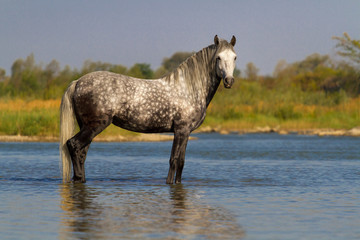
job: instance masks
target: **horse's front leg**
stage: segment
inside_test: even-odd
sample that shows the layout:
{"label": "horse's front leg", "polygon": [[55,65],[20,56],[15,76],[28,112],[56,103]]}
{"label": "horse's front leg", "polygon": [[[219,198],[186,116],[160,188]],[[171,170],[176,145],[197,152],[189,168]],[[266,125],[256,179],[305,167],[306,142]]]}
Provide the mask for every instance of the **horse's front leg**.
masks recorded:
{"label": "horse's front leg", "polygon": [[182,130],[180,131],[175,131],[174,135],[174,139],[169,164],[169,169],[168,176],[166,182],[168,184],[173,184],[175,175],[175,171],[176,173],[176,178],[175,183],[180,183],[181,181],[182,170],[183,170],[185,159],[185,153],[188,140],[190,133],[191,132],[186,130]]}

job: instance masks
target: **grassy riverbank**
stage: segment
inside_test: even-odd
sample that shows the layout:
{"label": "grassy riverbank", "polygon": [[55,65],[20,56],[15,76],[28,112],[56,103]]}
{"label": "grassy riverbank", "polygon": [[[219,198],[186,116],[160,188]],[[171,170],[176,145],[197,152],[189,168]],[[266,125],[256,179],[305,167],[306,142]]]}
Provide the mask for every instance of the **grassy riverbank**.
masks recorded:
{"label": "grassy riverbank", "polygon": [[[289,131],[300,131],[308,129],[330,128],[335,129],[350,129],[360,125],[360,98],[348,98],[345,93],[339,92],[329,95],[322,92],[305,92],[294,89],[281,90],[277,89],[270,90],[263,87],[258,82],[238,82],[232,89],[228,90],[221,87],[209,107],[206,119],[202,127],[231,131],[241,131],[267,127],[274,129]],[[57,138],[59,133],[59,110],[60,100],[38,100],[2,99],[0,103],[0,135],[44,136]],[[128,136],[133,137],[140,135],[111,126],[102,133],[100,137]]]}
{"label": "grassy riverbank", "polygon": [[347,97],[346,93],[341,91],[330,94],[322,92],[305,92],[295,88],[273,89],[266,88],[257,82],[248,82],[244,81],[235,85],[234,89],[227,90],[221,88],[215,96],[212,104],[210,104],[207,117],[204,124],[213,128],[239,131],[249,129],[254,129],[267,126],[271,128],[299,131],[309,129],[329,128],[334,129],[350,129],[360,125],[360,97],[354,98]]}
{"label": "grassy riverbank", "polygon": [[[0,100],[0,135],[12,135],[50,137],[58,137],[59,133],[59,108],[61,100],[60,99],[52,100],[33,100],[27,101],[19,99],[13,100]],[[139,134],[123,130],[117,127],[111,126],[102,133],[102,137],[107,136],[116,136],[121,135],[131,137],[139,136]]]}

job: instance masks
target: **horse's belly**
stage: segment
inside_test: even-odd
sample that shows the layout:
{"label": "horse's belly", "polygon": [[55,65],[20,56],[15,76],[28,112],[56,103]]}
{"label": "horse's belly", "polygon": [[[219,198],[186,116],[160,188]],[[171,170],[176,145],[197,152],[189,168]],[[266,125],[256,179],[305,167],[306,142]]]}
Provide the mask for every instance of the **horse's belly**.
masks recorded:
{"label": "horse's belly", "polygon": [[162,120],[158,119],[154,116],[145,116],[147,115],[140,117],[139,116],[135,117],[114,116],[113,119],[113,124],[124,129],[137,132],[149,133],[170,132],[172,131],[172,121],[169,120],[171,119],[164,119]]}

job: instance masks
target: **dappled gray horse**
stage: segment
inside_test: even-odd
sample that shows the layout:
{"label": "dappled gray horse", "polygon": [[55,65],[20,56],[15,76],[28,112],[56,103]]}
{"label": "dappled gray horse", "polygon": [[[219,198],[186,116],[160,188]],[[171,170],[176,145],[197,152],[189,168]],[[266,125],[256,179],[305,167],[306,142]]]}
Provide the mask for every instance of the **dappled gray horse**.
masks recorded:
{"label": "dappled gray horse", "polygon": [[[225,88],[231,88],[234,81],[233,74],[235,66],[236,55],[234,49],[236,39],[233,35],[230,43],[215,36],[213,44],[203,49],[187,59],[175,70],[162,78],[154,80],[139,79],[104,71],[90,73],[71,83],[62,98],[60,110],[60,151],[62,167],[63,181],[69,183],[71,171],[71,161],[73,166],[73,182],[85,182],[85,162],[87,151],[94,137],[101,132],[112,123],[117,126],[132,131],[147,133],[174,132],[174,137],[170,160],[170,165],[166,183],[172,184],[176,175],[175,183],[180,183],[184,164],[186,147],[190,133],[201,125],[206,115],[206,110],[216,91],[222,78]],[[74,137],[74,118],[76,118],[80,130]]]}

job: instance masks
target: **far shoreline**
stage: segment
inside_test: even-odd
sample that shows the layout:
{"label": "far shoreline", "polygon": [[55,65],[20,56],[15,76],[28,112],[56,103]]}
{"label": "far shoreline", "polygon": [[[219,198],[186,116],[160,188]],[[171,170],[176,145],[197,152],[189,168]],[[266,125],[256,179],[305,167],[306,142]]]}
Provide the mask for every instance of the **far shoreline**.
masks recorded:
{"label": "far shoreline", "polygon": [[[291,134],[298,135],[331,136],[345,136],[360,137],[360,127],[356,127],[348,130],[344,129],[333,129],[329,128],[317,129],[288,129],[272,128],[268,126],[262,127],[258,127],[251,129],[240,129],[232,130],[217,128],[213,128],[206,126],[195,131],[192,133],[218,133],[223,135],[232,134],[257,134],[261,133],[265,134],[270,133],[276,133],[280,135],[287,135]],[[173,135],[169,134],[139,134],[137,135],[117,135],[99,136],[94,139],[94,142],[152,142],[173,141]],[[12,135],[0,135],[0,142],[58,142],[58,137],[54,136],[34,136]],[[190,140],[196,139],[196,137],[191,137]]]}
{"label": "far shoreline", "polygon": [[198,133],[218,133],[226,135],[227,134],[255,134],[264,133],[262,134],[271,133],[276,133],[280,135],[287,135],[291,134],[298,135],[305,135],[328,136],[347,136],[360,137],[360,126],[349,129],[350,130],[344,129],[320,128],[308,129],[282,129],[278,127],[272,128],[268,126],[262,127],[258,127],[250,129],[230,130],[218,128],[213,128],[206,126],[195,132]]}

